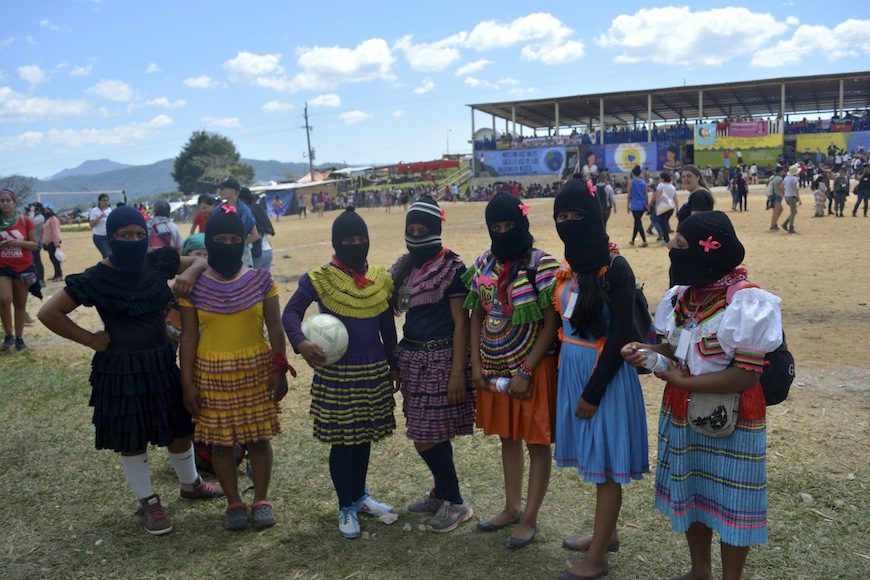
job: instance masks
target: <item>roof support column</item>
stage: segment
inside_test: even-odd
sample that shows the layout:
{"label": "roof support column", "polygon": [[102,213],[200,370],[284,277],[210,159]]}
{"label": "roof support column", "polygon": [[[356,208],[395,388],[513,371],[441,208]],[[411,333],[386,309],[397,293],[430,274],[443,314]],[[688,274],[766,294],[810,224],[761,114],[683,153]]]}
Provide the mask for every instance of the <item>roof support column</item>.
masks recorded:
{"label": "roof support column", "polygon": [[515,106],[511,106],[511,111],[512,117],[511,116],[512,123],[512,129],[513,133],[516,133],[516,110]]}
{"label": "roof support column", "polygon": [[784,81],[781,85],[780,112],[778,121],[777,133],[784,133],[785,111],[786,87]]}
{"label": "roof support column", "polygon": [[605,141],[604,140],[605,129],[604,124],[604,99],[600,97],[599,102],[599,121],[600,125],[599,127],[600,135],[599,143],[603,146]]}
{"label": "roof support column", "polygon": [[647,113],[648,135],[648,142],[653,142],[652,133],[653,129],[652,126],[652,98],[651,94],[648,94],[647,99]]}
{"label": "roof support column", "polygon": [[492,118],[492,124],[493,138],[495,138],[496,130],[496,117],[493,113]]}
{"label": "roof support column", "polygon": [[844,84],[843,79],[839,79],[839,97],[838,116],[842,117],[844,114]]}
{"label": "roof support column", "polygon": [[555,110],[554,135],[557,136],[559,135],[560,117],[559,104],[558,100],[555,104]]}
{"label": "roof support column", "polygon": [[472,152],[472,156],[474,155],[475,147],[475,131],[476,133],[475,124],[475,110],[472,106],[471,111],[471,134]]}
{"label": "roof support column", "polygon": [[698,102],[699,114],[698,112],[699,121],[703,120],[704,116],[703,109],[703,90],[699,88],[698,97]]}

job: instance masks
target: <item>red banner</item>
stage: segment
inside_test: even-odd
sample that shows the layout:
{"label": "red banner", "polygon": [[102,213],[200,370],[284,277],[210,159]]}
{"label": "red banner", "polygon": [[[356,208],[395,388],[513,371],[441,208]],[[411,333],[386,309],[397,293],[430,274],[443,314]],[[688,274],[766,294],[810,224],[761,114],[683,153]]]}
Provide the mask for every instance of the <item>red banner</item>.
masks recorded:
{"label": "red banner", "polygon": [[754,121],[750,122],[730,122],[729,135],[733,137],[754,137],[768,135],[768,125],[767,121]]}
{"label": "red banner", "polygon": [[830,132],[852,132],[852,125],[851,121],[841,121],[837,122],[832,120],[830,128]]}

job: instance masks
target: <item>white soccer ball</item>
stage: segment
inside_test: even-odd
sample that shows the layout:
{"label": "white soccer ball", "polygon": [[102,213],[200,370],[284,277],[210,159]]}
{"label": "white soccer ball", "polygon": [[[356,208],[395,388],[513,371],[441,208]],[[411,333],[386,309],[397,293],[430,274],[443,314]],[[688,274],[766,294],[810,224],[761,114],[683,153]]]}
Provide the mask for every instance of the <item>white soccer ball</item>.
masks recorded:
{"label": "white soccer ball", "polygon": [[342,358],[347,350],[349,338],[345,325],[337,318],[328,314],[319,314],[303,321],[302,326],[302,331],[305,337],[319,346],[325,354],[326,359],[325,364],[332,365]]}

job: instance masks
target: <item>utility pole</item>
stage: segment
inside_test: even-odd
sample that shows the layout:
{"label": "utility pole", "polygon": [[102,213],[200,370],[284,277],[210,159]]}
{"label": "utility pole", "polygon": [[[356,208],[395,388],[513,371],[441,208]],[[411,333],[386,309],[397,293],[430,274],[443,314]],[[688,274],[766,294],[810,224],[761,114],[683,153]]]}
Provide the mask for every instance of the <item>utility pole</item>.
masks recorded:
{"label": "utility pole", "polygon": [[308,107],[306,101],[304,109],[304,114],[306,134],[308,155],[309,168],[310,182],[314,182],[313,162],[313,158],[310,139],[310,130],[314,129],[309,125],[308,116]]}

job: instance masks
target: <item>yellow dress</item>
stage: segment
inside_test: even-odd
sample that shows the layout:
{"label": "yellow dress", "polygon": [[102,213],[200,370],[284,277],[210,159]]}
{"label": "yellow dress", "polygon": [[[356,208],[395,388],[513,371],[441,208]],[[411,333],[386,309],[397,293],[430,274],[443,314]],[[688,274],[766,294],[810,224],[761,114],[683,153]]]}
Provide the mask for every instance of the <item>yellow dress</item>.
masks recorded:
{"label": "yellow dress", "polygon": [[280,431],[278,419],[279,406],[273,400],[270,385],[272,351],[269,343],[264,337],[263,301],[267,298],[278,297],[278,290],[267,271],[251,269],[232,281],[223,282],[202,275],[189,298],[178,300],[181,307],[196,308],[200,333],[193,373],[193,381],[199,392],[200,400],[200,415],[195,420],[196,425],[195,440],[208,444],[223,446],[269,440]]}

